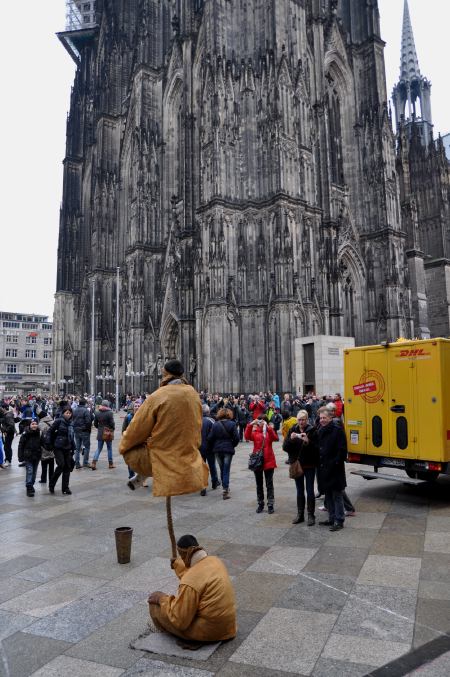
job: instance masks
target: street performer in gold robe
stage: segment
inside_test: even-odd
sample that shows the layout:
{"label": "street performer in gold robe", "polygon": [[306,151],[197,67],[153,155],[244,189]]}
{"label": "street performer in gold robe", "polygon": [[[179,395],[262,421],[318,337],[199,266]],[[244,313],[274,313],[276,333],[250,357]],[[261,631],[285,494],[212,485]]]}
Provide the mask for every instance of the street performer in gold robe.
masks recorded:
{"label": "street performer in gold robe", "polygon": [[199,449],[201,441],[202,415],[202,407],[198,393],[183,377],[184,370],[181,361],[173,359],[166,362],[162,371],[163,377],[159,388],[146,398],[133,417],[121,439],[119,450],[127,464],[142,477],[153,477],[153,496],[173,496],[198,492],[208,485],[208,468],[201,456]]}
{"label": "street performer in gold robe", "polygon": [[235,597],[232,584],[225,566],[219,558],[208,555],[193,535],[185,535],[178,540],[177,545],[179,557],[171,562],[180,582],[177,595],[168,595],[162,592],[153,592],[148,599],[151,617],[157,629],[166,631],[180,638],[197,642],[213,642],[235,638],[237,630]]}

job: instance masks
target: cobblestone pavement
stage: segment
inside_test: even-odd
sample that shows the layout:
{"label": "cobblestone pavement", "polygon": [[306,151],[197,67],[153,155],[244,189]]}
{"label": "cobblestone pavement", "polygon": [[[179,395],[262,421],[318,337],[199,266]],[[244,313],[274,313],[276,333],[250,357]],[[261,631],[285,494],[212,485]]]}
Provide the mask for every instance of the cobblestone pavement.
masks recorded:
{"label": "cobblestone pavement", "polygon": [[[442,479],[435,487],[423,486],[416,488],[384,481],[368,482],[349,474],[349,493],[356,506],[357,515],[347,519],[344,531],[331,534],[325,527],[290,524],[295,512],[295,488],[287,476],[281,444],[276,444],[275,515],[255,514],[256,500],[253,475],[245,468],[250,445],[240,444],[232,465],[230,501],[223,501],[219,490],[172,499],[176,534],[193,533],[211,554],[217,554],[225,561],[234,581],[238,606],[239,633],[235,640],[222,644],[206,662],[150,654],[130,649],[128,644],[146,630],[148,616],[147,593],[155,589],[174,590],[177,582],[169,566],[170,551],[163,498],[152,498],[150,488],[132,492],[126,487],[127,470],[115,453],[118,469],[108,470],[105,447],[97,471],[74,470],[71,480],[72,496],[62,496],[59,484],[53,496],[38,482],[34,499],[25,496],[24,468],[18,468],[15,454],[13,467],[0,472],[0,674],[9,677],[58,677],[67,673],[74,677],[123,677],[159,675],[197,677],[245,675],[263,677],[287,674],[323,676],[396,675],[412,674],[427,677],[450,674],[450,480]],[[118,565],[116,559],[113,530],[118,526],[134,527],[131,564]]]}

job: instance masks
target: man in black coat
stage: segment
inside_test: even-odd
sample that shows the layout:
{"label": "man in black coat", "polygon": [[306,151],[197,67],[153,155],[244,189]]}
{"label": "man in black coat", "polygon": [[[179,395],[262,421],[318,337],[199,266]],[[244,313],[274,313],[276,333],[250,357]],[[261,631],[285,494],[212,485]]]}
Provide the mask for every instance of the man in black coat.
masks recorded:
{"label": "man in black coat", "polygon": [[342,427],[337,426],[333,421],[333,412],[323,409],[320,413],[320,426],[318,430],[318,437],[320,457],[319,476],[320,485],[325,494],[325,501],[328,509],[329,519],[319,523],[320,525],[329,526],[331,531],[337,531],[343,529],[345,518],[343,495],[346,486],[345,463],[347,455],[347,446],[345,433]]}
{"label": "man in black coat", "polygon": [[84,398],[80,398],[79,405],[73,412],[73,425],[75,437],[75,469],[81,469],[80,458],[81,447],[83,447],[83,468],[90,468],[91,466],[89,462],[90,444],[90,438],[93,418],[91,413],[87,406],[87,402]]}

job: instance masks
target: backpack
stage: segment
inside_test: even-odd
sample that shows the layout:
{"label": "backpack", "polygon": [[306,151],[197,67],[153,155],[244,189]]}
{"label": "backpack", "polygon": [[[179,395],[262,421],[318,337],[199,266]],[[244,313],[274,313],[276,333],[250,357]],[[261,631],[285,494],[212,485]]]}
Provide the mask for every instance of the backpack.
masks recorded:
{"label": "backpack", "polygon": [[48,427],[48,428],[42,436],[42,445],[46,451],[53,451],[54,445],[54,436],[53,425]]}

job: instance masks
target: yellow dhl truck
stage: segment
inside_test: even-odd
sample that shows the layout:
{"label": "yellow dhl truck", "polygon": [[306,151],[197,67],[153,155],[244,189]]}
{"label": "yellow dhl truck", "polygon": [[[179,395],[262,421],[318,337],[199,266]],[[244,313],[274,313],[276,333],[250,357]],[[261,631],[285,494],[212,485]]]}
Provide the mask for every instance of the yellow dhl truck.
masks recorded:
{"label": "yellow dhl truck", "polygon": [[[345,410],[345,424],[348,446],[348,462],[373,466],[374,472],[360,470],[353,473],[368,479],[387,479],[415,484],[436,479],[440,473],[450,475],[450,339],[437,338],[424,340],[400,340],[396,342],[349,349],[344,350]],[[380,473],[378,469],[387,468],[403,469],[408,476]]]}

